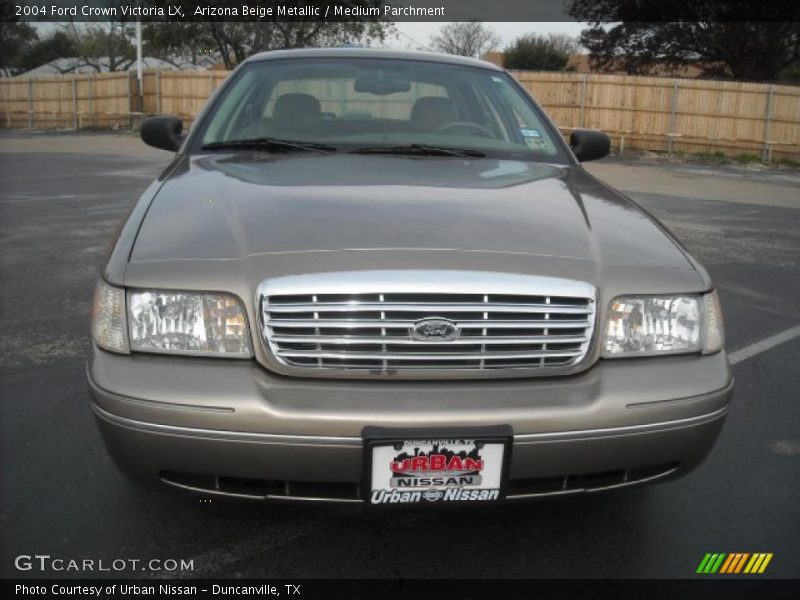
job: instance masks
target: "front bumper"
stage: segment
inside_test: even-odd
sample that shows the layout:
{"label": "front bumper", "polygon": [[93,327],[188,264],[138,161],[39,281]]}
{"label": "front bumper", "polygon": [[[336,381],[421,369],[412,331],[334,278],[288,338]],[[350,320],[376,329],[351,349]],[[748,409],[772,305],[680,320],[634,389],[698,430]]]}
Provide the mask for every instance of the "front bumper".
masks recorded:
{"label": "front bumper", "polygon": [[369,425],[388,427],[448,427],[509,424],[514,432],[507,497],[518,498],[601,490],[679,476],[697,466],[710,451],[721,428],[732,393],[732,378],[725,354],[602,361],[583,373],[571,377],[480,381],[382,381],[310,380],[274,375],[254,362],[145,355],[115,356],[93,346],[87,367],[92,406],[106,446],[120,469],[140,480],[165,482],[210,493],[284,499],[358,501],[362,466],[362,428]]}

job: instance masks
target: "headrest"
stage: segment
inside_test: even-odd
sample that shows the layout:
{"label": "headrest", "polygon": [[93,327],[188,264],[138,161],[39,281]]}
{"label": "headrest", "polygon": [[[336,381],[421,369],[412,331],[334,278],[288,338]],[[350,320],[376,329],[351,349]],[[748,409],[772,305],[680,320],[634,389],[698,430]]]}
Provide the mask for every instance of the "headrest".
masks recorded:
{"label": "headrest", "polygon": [[426,96],[420,98],[414,103],[411,113],[411,122],[413,127],[419,131],[432,132],[447,124],[454,122],[458,120],[458,111],[456,105],[451,99],[443,97]]}
{"label": "headrest", "polygon": [[272,120],[274,128],[280,130],[307,131],[318,127],[322,119],[321,106],[318,99],[308,94],[296,93],[287,93],[278,97],[275,103]]}

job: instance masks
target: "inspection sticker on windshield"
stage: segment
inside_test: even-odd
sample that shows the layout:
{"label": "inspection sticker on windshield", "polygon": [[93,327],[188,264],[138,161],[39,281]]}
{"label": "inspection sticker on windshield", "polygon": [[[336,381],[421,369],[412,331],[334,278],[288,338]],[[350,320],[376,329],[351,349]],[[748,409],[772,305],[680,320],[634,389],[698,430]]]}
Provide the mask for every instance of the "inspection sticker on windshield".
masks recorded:
{"label": "inspection sticker on windshield", "polygon": [[541,138],[541,135],[538,129],[528,129],[520,128],[520,132],[524,137],[529,138]]}
{"label": "inspection sticker on windshield", "polygon": [[416,439],[397,441],[377,441],[368,445],[369,457],[371,465],[369,503],[375,505],[396,504],[493,502],[502,499],[502,493],[507,443],[501,440],[444,438],[440,439]]}

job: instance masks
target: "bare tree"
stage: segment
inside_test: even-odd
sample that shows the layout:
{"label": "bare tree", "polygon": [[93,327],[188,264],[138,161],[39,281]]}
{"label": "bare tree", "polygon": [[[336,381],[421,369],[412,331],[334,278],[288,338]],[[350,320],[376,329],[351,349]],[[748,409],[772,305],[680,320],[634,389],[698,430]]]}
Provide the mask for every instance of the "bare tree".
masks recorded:
{"label": "bare tree", "polygon": [[483,23],[475,21],[467,22],[453,22],[444,26],[430,38],[430,44],[433,49],[439,52],[471,57],[480,57],[500,44],[502,39],[494,30]]}
{"label": "bare tree", "polygon": [[59,68],[60,72],[69,72],[81,68],[88,67],[93,69],[97,72],[110,71],[127,71],[135,61],[135,49],[133,43],[133,23],[119,20],[105,22],[87,23],[66,22],[61,24],[61,29],[75,53],[74,59],[65,69]]}

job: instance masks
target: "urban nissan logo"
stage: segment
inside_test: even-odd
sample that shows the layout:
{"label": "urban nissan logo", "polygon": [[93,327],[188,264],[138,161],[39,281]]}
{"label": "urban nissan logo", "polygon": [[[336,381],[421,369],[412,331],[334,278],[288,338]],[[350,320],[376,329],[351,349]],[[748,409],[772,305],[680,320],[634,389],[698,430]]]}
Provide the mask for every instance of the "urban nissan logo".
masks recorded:
{"label": "urban nissan logo", "polygon": [[410,331],[412,338],[419,341],[438,341],[445,342],[452,341],[458,338],[460,332],[458,326],[453,322],[447,319],[434,317],[430,317],[417,321],[412,327]]}

